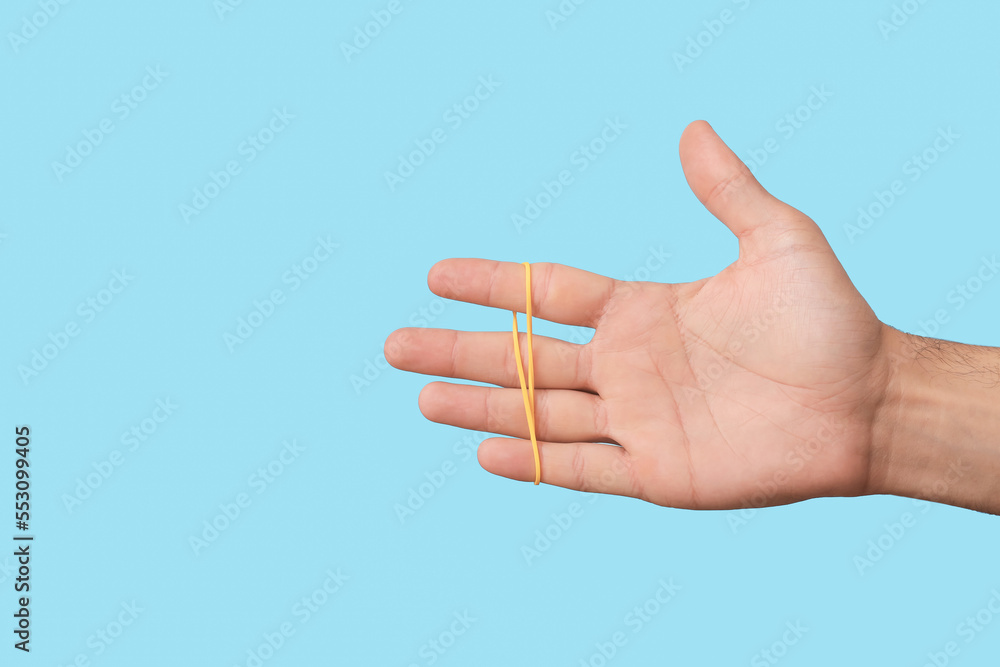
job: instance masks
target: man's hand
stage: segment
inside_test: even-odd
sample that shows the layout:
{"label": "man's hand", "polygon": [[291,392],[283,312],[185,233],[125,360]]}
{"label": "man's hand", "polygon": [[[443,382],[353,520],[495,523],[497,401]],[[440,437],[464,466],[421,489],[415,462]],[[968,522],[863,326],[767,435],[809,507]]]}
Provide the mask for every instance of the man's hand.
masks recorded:
{"label": "man's hand", "polygon": [[[692,192],[739,240],[739,258],[715,276],[684,285],[618,281],[559,264],[532,264],[533,308],[538,318],[596,329],[592,340],[583,346],[535,335],[536,413],[543,482],[568,488],[633,496],[666,506],[697,509],[721,509],[783,504],[814,497],[889,493],[885,463],[890,459],[886,413],[899,414],[899,392],[889,390],[900,361],[900,333],[882,324],[854,287],[817,225],[808,216],[770,196],[704,121],[688,126],[680,141],[680,158]],[[534,480],[534,466],[510,334],[423,329],[400,329],[385,344],[386,359],[397,369],[499,385],[492,388],[434,381],[420,393],[420,409],[429,420],[514,437],[488,439],[479,446],[480,465],[496,474],[524,481]],[[524,313],[524,272],[521,264],[473,259],[448,259],[432,267],[427,281],[439,296]]]}

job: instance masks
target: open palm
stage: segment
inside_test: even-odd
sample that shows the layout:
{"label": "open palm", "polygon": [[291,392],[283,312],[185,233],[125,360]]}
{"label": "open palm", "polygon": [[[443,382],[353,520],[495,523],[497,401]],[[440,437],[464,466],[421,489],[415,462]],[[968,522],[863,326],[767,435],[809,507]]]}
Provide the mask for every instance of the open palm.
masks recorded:
{"label": "open palm", "polygon": [[[686,128],[680,144],[681,162],[692,191],[739,239],[739,258],[719,274],[691,284],[624,282],[556,264],[532,264],[534,315],[554,322],[595,328],[593,339],[583,346],[535,335],[536,416],[543,482],[576,489],[633,496],[670,507],[718,509],[781,504],[818,496],[863,494],[868,487],[873,422],[889,375],[882,349],[885,328],[853,286],[818,227],[806,215],[770,196],[706,123],[699,121]],[[534,479],[534,466],[510,333],[401,328],[390,336],[385,347],[387,360],[398,369],[497,385],[489,387],[433,382],[420,395],[420,410],[432,421],[514,437],[488,439],[479,446],[479,463],[493,473],[525,481]],[[524,313],[524,273],[521,264],[473,259],[449,259],[434,265],[427,280],[432,291],[440,296]]]}

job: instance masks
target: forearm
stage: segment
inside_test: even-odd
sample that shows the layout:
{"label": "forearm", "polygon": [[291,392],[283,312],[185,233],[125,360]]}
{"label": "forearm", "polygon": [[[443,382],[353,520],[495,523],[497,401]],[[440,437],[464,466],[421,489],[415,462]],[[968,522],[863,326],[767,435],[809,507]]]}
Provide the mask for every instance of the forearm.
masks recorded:
{"label": "forearm", "polygon": [[871,494],[890,494],[929,500],[1000,515],[1000,348],[978,347],[910,335],[885,326],[883,341],[888,379],[886,392],[876,413],[868,488]]}

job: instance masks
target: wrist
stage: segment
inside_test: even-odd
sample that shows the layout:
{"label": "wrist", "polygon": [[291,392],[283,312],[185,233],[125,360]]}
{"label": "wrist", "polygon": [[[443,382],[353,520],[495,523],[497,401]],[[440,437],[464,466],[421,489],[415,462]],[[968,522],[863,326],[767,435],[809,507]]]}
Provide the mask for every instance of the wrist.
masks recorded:
{"label": "wrist", "polygon": [[869,494],[891,494],[943,503],[1000,514],[1000,349],[965,345],[907,334],[883,325],[882,359],[888,366],[887,380],[873,422],[868,490]]}

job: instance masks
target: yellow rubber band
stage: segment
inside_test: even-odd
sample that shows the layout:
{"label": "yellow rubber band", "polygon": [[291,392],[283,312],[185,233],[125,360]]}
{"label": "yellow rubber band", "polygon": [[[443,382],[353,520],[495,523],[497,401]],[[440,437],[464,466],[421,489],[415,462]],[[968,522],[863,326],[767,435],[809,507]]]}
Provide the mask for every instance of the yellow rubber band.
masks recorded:
{"label": "yellow rubber band", "polygon": [[541,472],[539,452],[535,426],[534,375],[532,348],[532,300],[530,263],[524,261],[525,272],[526,304],[527,380],[526,384],[519,342],[519,333],[517,315],[517,311],[513,311],[513,332],[514,350],[517,361],[517,368],[533,452],[535,468],[535,486],[540,483]]}

